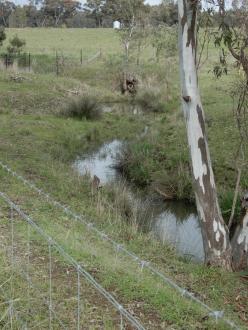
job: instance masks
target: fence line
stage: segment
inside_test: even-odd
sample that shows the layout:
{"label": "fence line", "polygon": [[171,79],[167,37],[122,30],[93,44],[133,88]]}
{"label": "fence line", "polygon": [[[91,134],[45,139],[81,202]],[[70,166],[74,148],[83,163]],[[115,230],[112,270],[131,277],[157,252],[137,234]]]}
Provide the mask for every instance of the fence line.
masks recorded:
{"label": "fence line", "polygon": [[14,177],[23,182],[27,186],[35,191],[40,195],[44,197],[47,201],[56,207],[62,210],[75,221],[79,222],[83,224],[90,230],[96,234],[102,239],[110,243],[114,248],[117,252],[121,252],[132,259],[139,264],[142,269],[145,268],[158,277],[165,283],[180,293],[184,297],[189,299],[193,301],[199,305],[207,311],[209,316],[215,318],[217,321],[221,319],[233,329],[240,329],[234,322],[230,320],[225,317],[224,311],[219,311],[213,309],[198,298],[191,292],[186,289],[181,287],[173,281],[173,280],[166,276],[157,269],[149,262],[141,259],[134,253],[130,251],[103,232],[97,229],[92,222],[88,222],[85,215],[84,216],[77,214],[71,210],[69,206],[64,205],[59,202],[55,200],[47,193],[20,175],[19,175],[8,166],[1,161],[0,162],[0,167],[1,167]]}
{"label": "fence line", "polygon": [[[63,322],[59,317],[56,312],[45,298],[42,298],[43,301],[45,305],[49,308],[49,312],[52,313],[55,318],[59,323],[60,325],[63,329],[67,329]],[[29,274],[25,273],[22,269],[22,273],[20,274],[24,280],[26,280],[31,288],[35,290],[37,292],[41,293],[40,291],[30,278]]]}
{"label": "fence line", "polygon": [[[12,201],[4,193],[0,192],[0,196],[11,209],[18,213],[18,215],[36,231],[49,246],[49,297],[50,325],[50,329],[51,327],[52,301],[51,294],[51,249],[52,247],[57,250],[62,257],[82,276],[114,307],[133,327],[139,330],[146,330],[137,319],[132,315],[107,291],[95,280],[93,276],[88,273],[84,267],[77,263],[77,261],[65,251],[61,245],[60,245],[41,228],[37,224],[31,217],[26,214]],[[12,232],[12,245],[13,243],[13,230]],[[13,218],[12,220],[12,229],[13,227]],[[13,251],[13,245],[12,248]]]}
{"label": "fence line", "polygon": [[[58,77],[60,74],[67,65],[79,65],[77,66],[87,65],[96,60],[102,57],[102,50],[100,49],[99,51],[90,57],[83,59],[83,53],[80,49],[80,58],[78,61],[76,56],[72,56],[66,55],[57,51],[55,51],[55,55],[37,54],[34,55],[30,53],[12,54],[0,54],[0,65],[3,69],[8,70],[8,68],[13,68],[16,70],[31,72],[32,66],[34,70],[37,66],[37,63],[40,63],[40,65],[45,72],[54,72]],[[48,56],[48,60],[46,59],[41,60],[43,55]]]}
{"label": "fence line", "polygon": [[[0,285],[0,289],[2,297],[6,300],[6,305],[9,305],[9,313],[10,315],[11,311],[15,311],[15,310],[12,305],[12,300],[8,298],[3,288],[7,281],[2,285]],[[15,316],[18,322],[19,322],[23,325],[22,326],[21,330],[26,330],[27,328],[26,324],[24,322],[21,318],[17,313],[18,312],[14,313]]]}
{"label": "fence line", "polygon": [[101,51],[98,52],[90,58],[86,60],[86,63],[90,63],[99,57],[101,57]]}

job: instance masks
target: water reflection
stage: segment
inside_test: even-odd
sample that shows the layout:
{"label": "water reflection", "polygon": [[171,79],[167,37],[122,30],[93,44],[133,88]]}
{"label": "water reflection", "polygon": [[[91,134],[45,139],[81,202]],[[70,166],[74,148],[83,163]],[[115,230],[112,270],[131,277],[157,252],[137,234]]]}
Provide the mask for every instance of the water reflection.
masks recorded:
{"label": "water reflection", "polygon": [[105,184],[115,179],[119,174],[114,167],[115,160],[120,149],[123,144],[124,143],[118,140],[115,140],[109,143],[105,143],[100,149],[95,152],[80,159],[76,160],[73,166],[82,175],[86,175],[88,174],[92,176],[96,175],[100,180],[101,184]]}
{"label": "water reflection", "polygon": [[182,220],[178,218],[176,213],[172,213],[170,210],[166,210],[154,219],[154,224],[153,229],[157,237],[163,242],[168,242],[172,244],[180,253],[190,258],[200,261],[204,261],[204,254],[202,238],[201,231],[199,224],[198,218],[196,214],[190,214]]}
{"label": "water reflection", "polygon": [[[186,203],[174,201],[166,202],[149,197],[148,198],[144,198],[140,205],[149,210],[149,217],[146,217],[146,222],[141,224],[140,223],[142,230],[154,232],[152,233],[163,242],[168,242],[172,244],[180,254],[184,255],[196,261],[204,261],[204,256],[203,245],[201,232],[196,211],[194,207]],[[113,140],[112,142],[106,143],[96,151],[90,154],[85,156],[81,159],[77,159],[73,165],[76,170],[82,175],[88,174],[92,176],[96,175],[100,178],[101,184],[114,183],[121,179],[121,175],[114,167],[118,153],[123,145],[123,142],[119,140]],[[147,203],[149,203],[149,208],[147,208]],[[133,190],[132,197],[135,194]],[[141,199],[137,195],[137,199]]]}
{"label": "water reflection", "polygon": [[142,115],[143,113],[142,109],[137,105],[123,102],[124,103],[120,103],[104,104],[102,105],[104,114],[105,113],[109,113],[116,112],[120,114],[121,113],[137,115]]}

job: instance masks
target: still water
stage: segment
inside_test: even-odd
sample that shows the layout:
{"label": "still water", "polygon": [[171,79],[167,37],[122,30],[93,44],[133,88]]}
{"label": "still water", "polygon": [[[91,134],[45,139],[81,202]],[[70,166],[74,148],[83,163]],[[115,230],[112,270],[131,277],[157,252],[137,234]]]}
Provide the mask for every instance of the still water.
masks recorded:
{"label": "still water", "polygon": [[[204,255],[202,237],[197,215],[195,208],[186,203],[174,201],[167,202],[163,202],[160,200],[155,200],[149,199],[151,214],[148,221],[149,223],[142,224],[143,229],[151,231],[155,237],[162,241],[163,243],[167,242],[173,245],[179,254],[196,261],[200,262],[204,260]],[[79,174],[84,175],[88,174],[93,177],[95,175],[100,178],[101,184],[114,183],[121,179],[121,175],[115,167],[116,159],[124,142],[118,140],[114,140],[104,144],[97,150],[89,154],[77,159],[73,165],[74,168]],[[147,198],[145,202],[147,204]]]}

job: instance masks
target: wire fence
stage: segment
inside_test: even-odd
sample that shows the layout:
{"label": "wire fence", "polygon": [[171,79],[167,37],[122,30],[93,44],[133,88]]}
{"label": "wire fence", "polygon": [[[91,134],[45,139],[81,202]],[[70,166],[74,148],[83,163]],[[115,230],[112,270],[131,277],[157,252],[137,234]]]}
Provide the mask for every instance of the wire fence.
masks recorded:
{"label": "wire fence", "polygon": [[68,70],[89,65],[91,63],[96,61],[102,57],[102,49],[90,56],[84,54],[82,49],[77,56],[73,56],[64,54],[63,52],[57,51],[53,54],[34,54],[30,53],[12,54],[4,53],[6,54],[0,54],[0,68],[3,70],[12,70],[16,72],[23,72],[46,73],[53,73],[57,75],[57,76],[65,74]]}
{"label": "wire fence", "polygon": [[[109,316],[114,328],[124,329],[128,325],[133,329],[144,330],[144,326],[126,309],[106,290],[102,287],[88,271],[72,257],[29,216],[22,211],[8,196],[0,191],[0,199],[10,208],[9,219],[6,231],[10,236],[8,242],[6,242],[6,250],[11,261],[11,276],[9,289],[10,293],[9,306],[8,311],[10,328],[13,329],[15,320],[22,324],[26,329],[30,324],[37,329],[42,324],[43,328],[56,329],[82,329],[82,325],[85,326],[85,319],[87,311],[85,307],[85,299],[88,292],[83,281],[86,281],[97,294],[104,298],[104,303],[103,314],[111,306],[112,310]],[[70,266],[70,280],[67,297],[63,297],[65,290],[63,279],[59,278],[63,273],[63,269],[68,269]],[[16,272],[27,284],[27,289],[21,289],[20,282],[16,277]],[[31,315],[36,315],[35,319],[28,318]],[[70,302],[65,306],[65,300]],[[97,312],[95,312],[94,319],[96,319]],[[97,302],[95,295],[94,302]]]}
{"label": "wire fence", "polygon": [[1,161],[0,162],[0,166],[5,170],[11,175],[16,178],[28,187],[35,191],[41,196],[49,203],[57,208],[61,209],[65,214],[73,220],[80,223],[84,225],[101,239],[109,243],[113,248],[116,253],[121,253],[137,263],[142,269],[147,269],[150,273],[159,278],[160,280],[174,289],[178,292],[184,297],[191,300],[202,307],[203,309],[207,311],[209,316],[214,318],[216,321],[221,320],[225,322],[229,326],[234,329],[239,329],[239,327],[232,321],[227,318],[222,310],[218,311],[213,309],[198,298],[195,294],[184,288],[180,286],[167,276],[154,267],[150,262],[142,259],[134,253],[130,251],[123,245],[117,242],[110,237],[105,233],[101,231],[94,225],[94,221],[85,216],[78,214],[71,210],[69,206],[63,204],[55,200],[47,193],[20,175],[19,175],[8,166]]}

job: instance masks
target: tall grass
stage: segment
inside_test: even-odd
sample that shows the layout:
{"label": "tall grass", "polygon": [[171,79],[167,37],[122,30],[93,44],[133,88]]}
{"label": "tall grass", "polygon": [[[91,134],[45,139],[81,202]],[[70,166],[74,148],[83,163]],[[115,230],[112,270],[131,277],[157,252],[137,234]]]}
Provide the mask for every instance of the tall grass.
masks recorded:
{"label": "tall grass", "polygon": [[162,113],[165,111],[165,104],[162,102],[160,93],[152,90],[150,90],[146,89],[148,90],[143,90],[137,94],[136,98],[135,99],[135,103],[140,107],[143,112],[147,112]]}
{"label": "tall grass", "polygon": [[72,99],[68,106],[61,112],[62,115],[66,117],[75,118],[82,120],[83,119],[91,120],[95,120],[100,118],[102,114],[102,108],[98,100],[95,96],[89,95],[85,95],[79,97],[75,99]]}
{"label": "tall grass", "polygon": [[138,196],[133,192],[131,188],[125,180],[119,180],[113,184],[109,184],[105,187],[107,191],[111,200],[116,213],[120,215],[121,219],[125,219],[131,227],[133,232],[136,233],[140,227],[144,227],[149,222],[151,217],[150,206],[149,200],[144,199]]}

